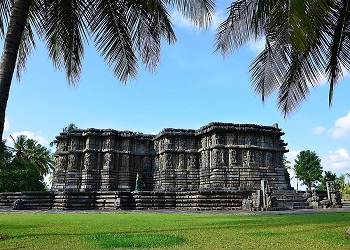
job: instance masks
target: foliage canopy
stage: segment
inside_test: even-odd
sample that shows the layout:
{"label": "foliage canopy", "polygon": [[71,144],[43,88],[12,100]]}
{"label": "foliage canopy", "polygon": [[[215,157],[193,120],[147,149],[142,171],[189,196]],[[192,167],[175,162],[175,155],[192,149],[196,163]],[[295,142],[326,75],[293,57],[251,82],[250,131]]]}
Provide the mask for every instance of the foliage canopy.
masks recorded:
{"label": "foliage canopy", "polygon": [[228,9],[228,18],[217,28],[216,39],[216,50],[227,56],[244,44],[264,37],[266,41],[264,50],[257,56],[250,66],[251,81],[254,89],[261,97],[263,101],[277,90],[277,106],[285,117],[295,111],[308,96],[310,86],[315,87],[325,78],[330,84],[329,95],[329,104],[331,105],[334,87],[343,75],[344,70],[350,71],[350,57],[349,53],[350,47],[350,5],[349,0],[235,0]]}
{"label": "foliage canopy", "polygon": [[23,135],[19,135],[14,141],[14,147],[7,147],[4,142],[0,142],[0,192],[34,191],[43,191],[46,187],[43,181],[43,176],[53,169],[53,161],[51,152],[36,141],[28,138]]}
{"label": "foliage canopy", "polygon": [[301,151],[295,160],[294,170],[295,170],[296,175],[303,183],[303,184],[307,186],[310,191],[312,186],[315,186],[315,182],[321,181],[322,177],[323,168],[321,165],[321,159],[317,156],[315,152],[308,150],[304,150],[306,151]]}
{"label": "foliage canopy", "polygon": [[116,77],[124,84],[128,79],[136,77],[138,69],[139,61],[148,69],[152,71],[156,68],[160,59],[161,45],[162,38],[171,45],[176,39],[168,11],[168,7],[176,7],[178,11],[201,27],[207,27],[211,20],[214,9],[214,0],[118,0],[112,1],[104,0],[3,0],[0,3],[0,38],[5,38],[3,53],[0,66],[0,140],[2,140],[6,108],[14,70],[17,68],[17,77],[19,78],[26,65],[27,58],[36,47],[35,35],[46,44],[49,56],[56,68],[65,70],[67,78],[69,84],[76,84],[79,80],[81,74],[85,48],[89,41],[93,43]]}

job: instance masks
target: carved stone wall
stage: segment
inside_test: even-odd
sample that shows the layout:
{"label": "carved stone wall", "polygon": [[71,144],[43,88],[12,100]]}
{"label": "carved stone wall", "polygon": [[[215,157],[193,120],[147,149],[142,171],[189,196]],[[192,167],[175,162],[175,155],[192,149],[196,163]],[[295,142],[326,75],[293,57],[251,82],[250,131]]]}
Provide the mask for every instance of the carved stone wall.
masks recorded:
{"label": "carved stone wall", "polygon": [[281,138],[284,133],[276,126],[262,126],[249,124],[211,123],[197,130],[175,129],[165,129],[156,135],[148,135],[126,131],[90,129],[62,133],[56,137],[57,150],[55,156],[55,169],[53,185],[53,190],[134,190],[136,176],[138,172],[146,185],[145,190],[174,191],[219,190],[248,190],[259,189],[261,179],[267,179],[272,187],[280,189],[290,189],[289,175],[282,163],[283,155],[286,151],[286,144]]}

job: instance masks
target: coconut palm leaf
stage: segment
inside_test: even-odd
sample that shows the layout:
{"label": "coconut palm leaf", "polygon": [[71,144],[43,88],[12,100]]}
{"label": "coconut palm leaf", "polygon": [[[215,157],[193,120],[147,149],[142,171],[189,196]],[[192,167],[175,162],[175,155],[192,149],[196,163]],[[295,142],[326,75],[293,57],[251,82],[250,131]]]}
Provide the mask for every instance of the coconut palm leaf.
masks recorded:
{"label": "coconut palm leaf", "polygon": [[199,26],[200,27],[208,27],[212,20],[212,16],[214,12],[215,1],[211,0],[165,0],[164,2],[173,5],[171,6],[176,6],[178,11],[184,15],[186,17],[193,21],[194,24]]}
{"label": "coconut palm leaf", "polygon": [[87,23],[89,13],[87,1],[83,0],[63,0],[59,1],[47,1],[45,6],[44,21],[43,19],[44,24],[42,25],[47,43],[47,48],[49,52],[49,55],[53,62],[55,67],[65,69],[67,78],[69,84],[76,84],[80,77],[82,64],[82,60],[84,56],[84,44],[87,43],[88,36]]}
{"label": "coconut palm leaf", "polygon": [[16,76],[19,82],[20,81],[21,75],[26,69],[26,64],[27,60],[36,48],[35,37],[35,31],[41,34],[42,28],[39,21],[43,19],[42,17],[42,13],[41,9],[43,5],[42,0],[33,0],[31,5],[27,23],[26,24],[22,36],[18,53],[17,60],[17,67]]}
{"label": "coconut palm leaf", "polygon": [[31,139],[24,135],[20,135],[15,139],[11,136],[10,136],[14,143],[13,147],[9,147],[10,151],[15,158],[21,161],[28,162],[32,163],[40,174],[43,175],[47,174],[51,170],[53,170],[53,164],[54,164],[52,155],[50,151],[45,147],[40,144],[35,140]]}
{"label": "coconut palm leaf", "polygon": [[[145,6],[146,1],[137,1],[139,5],[133,7],[135,10],[132,15],[128,18],[131,22],[133,31],[132,36],[133,45],[143,63],[149,71],[154,71],[159,62],[161,49],[161,38],[163,38],[170,44],[174,43],[176,39],[170,20],[170,17],[165,6],[162,1],[148,1],[149,3]],[[130,1],[131,5],[135,5],[135,1]]]}
{"label": "coconut palm leaf", "polygon": [[89,23],[91,31],[94,36],[94,41],[97,49],[101,54],[114,73],[122,82],[126,82],[128,77],[135,78],[137,73],[137,58],[134,50],[133,49],[133,44],[129,30],[131,25],[128,20],[129,12],[132,16],[133,9],[128,7],[125,5],[126,1],[120,0],[116,1],[102,0],[96,0],[92,6],[93,10],[91,11],[93,14]]}
{"label": "coconut palm leaf", "polygon": [[[255,1],[251,0],[238,0],[240,1],[233,2],[228,9],[228,16],[226,20],[217,28],[217,32],[215,36],[216,41],[215,45],[216,51],[220,50],[223,55],[226,56],[231,54],[233,50],[237,49],[246,43],[252,40],[252,37],[256,37],[256,35],[259,31],[251,29],[251,25],[253,16],[254,15],[253,10]],[[253,31],[257,31],[254,35]]]}
{"label": "coconut palm leaf", "polygon": [[31,26],[29,22],[28,22],[23,33],[21,42],[20,43],[17,60],[17,70],[16,75],[18,80],[20,80],[22,72],[26,70],[26,62],[28,58],[32,53],[35,48],[36,50],[36,45],[33,31]]}
{"label": "coconut palm leaf", "polygon": [[343,68],[350,71],[350,57],[348,52],[350,48],[349,34],[350,28],[350,16],[349,1],[345,0],[239,0],[232,3],[227,18],[219,27],[216,34],[216,51],[220,50],[224,57],[248,42],[253,41],[262,35],[267,39],[265,48],[252,63],[250,67],[251,79],[254,90],[261,96],[263,101],[274,92],[278,92],[277,104],[282,113],[286,116],[297,110],[306,99],[309,93],[309,88],[318,86],[324,73],[330,82],[329,103],[331,104],[334,86],[342,75]]}
{"label": "coconut palm leaf", "polygon": [[27,155],[28,151],[27,152],[28,145],[28,141],[27,136],[23,135],[19,135],[16,139],[14,139],[11,134],[10,137],[12,139],[13,143],[13,147],[9,147],[10,150],[14,156],[15,157],[20,160],[27,161],[28,159]]}
{"label": "coconut palm leaf", "polygon": [[329,97],[329,103],[331,106],[332,100],[334,87],[337,83],[339,79],[343,76],[343,72],[342,67],[343,67],[350,72],[350,57],[349,53],[350,49],[350,40],[349,36],[350,26],[350,2],[346,0],[338,1],[337,0],[337,4],[334,8],[330,13],[328,30],[327,31],[331,39],[329,49],[327,52],[327,59],[326,72],[327,78],[330,84]]}
{"label": "coconut palm leaf", "polygon": [[3,38],[5,34],[5,27],[7,27],[11,11],[12,3],[12,1],[10,0],[3,0],[1,1],[0,2],[0,38]]}
{"label": "coconut palm leaf", "polygon": [[154,70],[159,62],[161,46],[161,39],[165,38],[168,43],[173,43],[176,39],[166,7],[176,6],[181,13],[188,17],[197,25],[207,27],[211,19],[214,9],[214,0],[208,0],[15,0],[1,0],[0,5],[0,38],[4,36],[5,28],[8,33],[5,38],[4,52],[0,66],[0,134],[2,139],[5,119],[5,114],[13,73],[17,63],[17,76],[19,77],[24,69],[28,57],[35,47],[35,32],[41,40],[46,42],[47,49],[55,67],[61,69],[65,69],[67,78],[69,84],[76,84],[80,78],[82,67],[82,61],[84,57],[84,46],[88,44],[88,40],[92,39],[98,50],[119,80],[125,83],[127,79],[136,77],[138,66],[138,58],[149,70]]}

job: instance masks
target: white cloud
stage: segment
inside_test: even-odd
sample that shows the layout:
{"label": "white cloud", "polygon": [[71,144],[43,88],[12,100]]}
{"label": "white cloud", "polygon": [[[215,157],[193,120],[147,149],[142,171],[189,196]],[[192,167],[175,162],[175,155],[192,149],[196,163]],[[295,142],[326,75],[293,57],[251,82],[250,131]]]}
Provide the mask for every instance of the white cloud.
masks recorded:
{"label": "white cloud", "polygon": [[223,21],[227,18],[227,14],[222,10],[217,10],[215,14],[212,19],[212,26],[211,26],[213,31],[215,31]]}
{"label": "white cloud", "polygon": [[287,161],[288,159],[291,163],[291,165],[294,165],[294,159],[296,159],[298,154],[302,151],[300,150],[290,150],[289,152],[285,153],[286,158],[287,156]]}
{"label": "white cloud", "polygon": [[187,28],[195,28],[195,26],[191,20],[185,17],[179,12],[176,10],[171,14],[172,22],[175,26]]}
{"label": "white cloud", "polygon": [[[291,186],[294,187],[295,190],[305,190],[306,187],[304,186],[302,186],[301,182],[295,178],[295,175],[293,170],[288,170],[291,180]],[[297,155],[299,155],[301,151],[302,150],[292,150],[286,153],[285,152],[285,157],[286,155],[288,161],[290,161],[290,166],[293,167],[295,163],[295,161],[294,161],[297,157]]]}
{"label": "white cloud", "polygon": [[314,128],[313,127],[312,132],[314,134],[322,134],[326,129],[325,128],[321,126],[318,126]]}
{"label": "white cloud", "polygon": [[[16,132],[11,134],[11,135],[16,141],[17,136],[22,135],[24,135],[31,139],[33,139],[37,141],[42,145],[46,147],[50,146],[49,145],[49,142],[42,136],[41,135],[37,135],[33,132],[25,131],[21,132]],[[7,144],[11,146],[13,145],[13,141],[10,137],[10,136],[6,138]]]}
{"label": "white cloud", "polygon": [[6,116],[5,116],[4,131],[5,132],[10,130],[10,124]]}
{"label": "white cloud", "polygon": [[260,53],[265,47],[265,37],[261,37],[257,40],[249,43],[249,49],[254,52],[256,53]]}
{"label": "white cloud", "polygon": [[321,163],[324,169],[325,170],[330,171],[345,170],[347,167],[347,172],[349,171],[350,167],[350,156],[347,151],[347,150],[342,148],[334,152],[329,150],[329,154],[326,156],[321,158]]}
{"label": "white cloud", "polygon": [[[198,29],[190,19],[185,17],[181,13],[176,10],[174,10],[171,14],[172,23],[176,26],[178,27],[192,29]],[[219,10],[215,12],[215,13],[212,17],[212,21],[210,26],[209,29],[210,31],[215,32],[215,31],[220,24],[225,20],[226,16],[226,15],[223,10]]]}
{"label": "white cloud", "polygon": [[334,139],[338,139],[350,136],[350,110],[349,112],[346,116],[342,117],[341,117],[335,121],[334,127],[330,129],[330,131]]}
{"label": "white cloud", "polygon": [[321,72],[317,83],[318,86],[322,86],[328,84],[328,81],[326,77],[325,78],[325,73],[323,72]]}

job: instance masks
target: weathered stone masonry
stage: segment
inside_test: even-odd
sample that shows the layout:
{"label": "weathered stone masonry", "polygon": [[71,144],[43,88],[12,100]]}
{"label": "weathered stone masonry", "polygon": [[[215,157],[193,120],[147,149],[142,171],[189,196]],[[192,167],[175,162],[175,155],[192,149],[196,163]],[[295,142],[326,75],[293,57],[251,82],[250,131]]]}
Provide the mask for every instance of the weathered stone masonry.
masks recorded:
{"label": "weathered stone masonry", "polygon": [[145,190],[161,192],[190,191],[204,191],[213,190],[217,191],[254,190],[260,189],[260,180],[267,180],[273,189],[291,189],[288,172],[282,163],[287,144],[280,138],[285,134],[276,126],[264,126],[249,124],[211,123],[197,130],[177,129],[165,129],[156,135],[148,135],[127,131],[120,131],[109,129],[96,129],[76,130],[72,132],[64,132],[56,137],[57,149],[55,157],[56,165],[52,190],[57,191],[134,191],[136,174],[139,173],[146,185]]}

